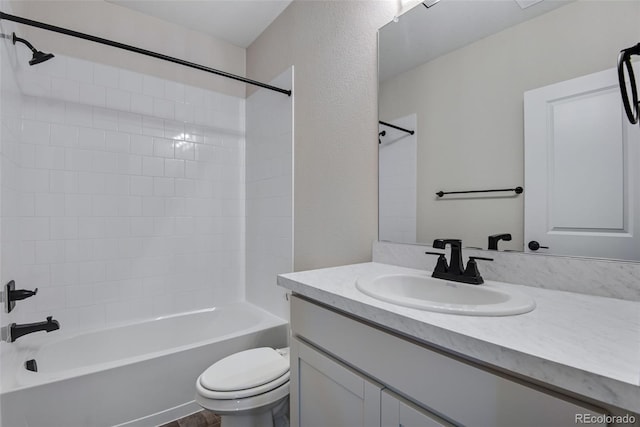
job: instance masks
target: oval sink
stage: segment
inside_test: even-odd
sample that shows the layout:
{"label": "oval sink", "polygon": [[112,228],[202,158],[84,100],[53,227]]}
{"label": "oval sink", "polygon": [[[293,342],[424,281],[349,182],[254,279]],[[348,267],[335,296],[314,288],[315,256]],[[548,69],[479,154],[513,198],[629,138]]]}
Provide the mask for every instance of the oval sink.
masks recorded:
{"label": "oval sink", "polygon": [[365,277],[359,278],[356,282],[357,289],[370,296],[377,299],[402,306],[430,311],[467,315],[486,316],[502,316],[520,314],[528,312],[535,308],[535,302],[531,297],[516,291],[496,287],[489,282],[481,285],[473,285],[436,279],[426,275],[400,274],[394,274],[369,278]]}

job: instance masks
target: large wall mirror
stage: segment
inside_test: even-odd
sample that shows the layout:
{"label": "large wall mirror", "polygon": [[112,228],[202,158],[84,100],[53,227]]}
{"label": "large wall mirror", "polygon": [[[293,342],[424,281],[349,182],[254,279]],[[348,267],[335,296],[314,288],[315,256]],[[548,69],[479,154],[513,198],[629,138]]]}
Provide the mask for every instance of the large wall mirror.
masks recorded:
{"label": "large wall mirror", "polygon": [[640,127],[629,124],[625,117],[615,69],[618,51],[640,42],[640,1],[592,0],[561,1],[551,0],[433,0],[420,4],[379,30],[379,240],[430,245],[435,238],[460,238],[467,247],[618,259],[640,260]]}

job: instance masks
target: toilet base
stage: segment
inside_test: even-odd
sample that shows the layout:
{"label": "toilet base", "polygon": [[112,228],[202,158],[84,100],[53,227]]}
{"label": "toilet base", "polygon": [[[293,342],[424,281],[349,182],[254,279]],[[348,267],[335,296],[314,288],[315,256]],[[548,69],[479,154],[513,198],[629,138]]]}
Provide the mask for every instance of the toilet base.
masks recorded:
{"label": "toilet base", "polygon": [[289,398],[287,397],[271,408],[264,411],[254,412],[247,414],[235,414],[221,415],[221,425],[224,427],[289,427]]}

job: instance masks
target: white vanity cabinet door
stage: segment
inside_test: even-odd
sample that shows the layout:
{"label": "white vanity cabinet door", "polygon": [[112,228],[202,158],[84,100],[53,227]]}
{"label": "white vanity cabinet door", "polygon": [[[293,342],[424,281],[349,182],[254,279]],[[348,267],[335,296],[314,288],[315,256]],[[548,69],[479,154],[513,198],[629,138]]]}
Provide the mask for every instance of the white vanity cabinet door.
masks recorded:
{"label": "white vanity cabinet door", "polygon": [[299,340],[291,338],[291,427],[373,427],[380,426],[380,399],[381,387],[363,377],[331,358]]}
{"label": "white vanity cabinet door", "polygon": [[453,425],[426,410],[411,403],[387,390],[383,390],[381,400],[381,427],[453,427]]}

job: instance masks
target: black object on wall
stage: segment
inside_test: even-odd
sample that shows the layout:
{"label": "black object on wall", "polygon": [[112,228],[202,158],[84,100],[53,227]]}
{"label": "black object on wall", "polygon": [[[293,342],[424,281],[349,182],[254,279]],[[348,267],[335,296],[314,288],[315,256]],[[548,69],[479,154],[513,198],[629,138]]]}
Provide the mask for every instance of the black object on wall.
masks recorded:
{"label": "black object on wall", "polygon": [[205,66],[136,47],[107,39],[56,26],[1,12],[0,13],[0,19],[3,19],[58,33],[82,39],[106,45],[148,56],[163,60],[207,72],[249,84],[285,94],[291,97],[292,91],[270,85],[250,79]]}
{"label": "black object on wall", "polygon": [[381,137],[387,136],[386,135],[386,131],[382,130],[384,131],[379,132],[379,144],[381,144]]}
{"label": "black object on wall", "polygon": [[25,44],[32,52],[32,59],[28,62],[32,66],[43,62],[54,57],[54,55],[50,53],[45,53],[34,48],[34,47],[31,43],[24,39],[16,36],[15,31],[12,35],[12,41],[14,45],[18,42]]}
{"label": "black object on wall", "polygon": [[14,309],[16,302],[36,295],[38,291],[37,287],[34,291],[22,289],[16,290],[15,287],[15,281],[11,280],[5,285],[4,294],[6,312],[9,313]]}
{"label": "black object on wall", "polygon": [[496,234],[488,236],[488,250],[498,250],[498,242],[501,240],[507,241],[511,241],[513,236],[509,233],[503,233],[501,234]]}
{"label": "black object on wall", "polygon": [[540,249],[549,249],[549,247],[547,246],[541,246],[539,242],[533,240],[528,243],[528,248],[533,251],[536,251]]}
{"label": "black object on wall", "polygon": [[379,121],[379,124],[385,126],[402,131],[411,134],[409,135],[413,135],[416,132],[413,130],[409,130],[383,121]]}
{"label": "black object on wall", "polygon": [[[621,50],[618,59],[617,70],[621,94],[624,107],[628,120],[633,124],[639,123],[639,116],[640,102],[638,98],[638,90],[635,79],[631,58],[632,55],[640,55],[640,42],[634,46]],[[629,94],[627,88],[627,83],[625,77],[625,69],[628,76],[631,95],[631,99],[629,99]]]}
{"label": "black object on wall", "polygon": [[479,193],[502,192],[514,192],[517,196],[523,192],[523,187],[518,186],[518,187],[506,189],[500,189],[478,190],[456,191],[448,191],[450,192],[440,191],[435,194],[439,197],[449,194],[462,194]]}

